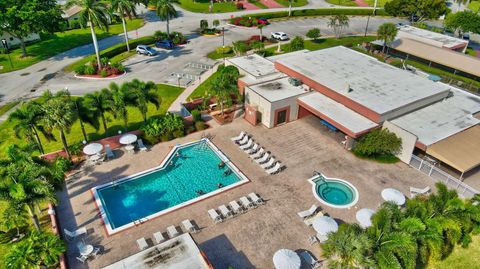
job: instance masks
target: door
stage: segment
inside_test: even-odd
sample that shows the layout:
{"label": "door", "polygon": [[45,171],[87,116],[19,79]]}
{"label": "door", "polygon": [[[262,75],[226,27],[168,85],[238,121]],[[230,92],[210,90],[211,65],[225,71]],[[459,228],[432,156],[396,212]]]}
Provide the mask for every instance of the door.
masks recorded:
{"label": "door", "polygon": [[277,113],[277,118],[276,125],[280,125],[281,124],[286,123],[287,119],[287,109],[279,111]]}

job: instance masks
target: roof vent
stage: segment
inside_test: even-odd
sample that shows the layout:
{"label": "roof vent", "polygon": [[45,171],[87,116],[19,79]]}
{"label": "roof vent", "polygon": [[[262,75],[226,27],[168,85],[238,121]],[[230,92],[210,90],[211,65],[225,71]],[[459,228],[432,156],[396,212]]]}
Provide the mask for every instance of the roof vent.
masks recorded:
{"label": "roof vent", "polygon": [[294,86],[298,86],[302,85],[302,81],[296,78],[290,77],[288,80],[289,83]]}
{"label": "roof vent", "polygon": [[351,88],[350,84],[347,84],[345,89],[347,93],[349,93],[353,92],[353,88]]}

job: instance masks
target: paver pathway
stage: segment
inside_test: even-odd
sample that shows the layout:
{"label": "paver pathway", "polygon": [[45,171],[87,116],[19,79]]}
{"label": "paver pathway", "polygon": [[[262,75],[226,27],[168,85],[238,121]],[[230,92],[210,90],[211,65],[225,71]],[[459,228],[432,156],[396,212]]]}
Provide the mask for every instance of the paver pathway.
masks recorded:
{"label": "paver pathway", "polygon": [[369,4],[363,0],[355,0],[355,4],[356,2],[358,6],[363,7],[369,7]]}
{"label": "paver pathway", "polygon": [[260,9],[260,8],[253,4],[248,2],[249,1],[241,1],[243,2],[239,2],[243,4],[244,11],[245,10],[255,10]]}
{"label": "paver pathway", "polygon": [[271,0],[260,0],[260,2],[269,8],[283,8],[283,6],[276,2],[277,1]]}

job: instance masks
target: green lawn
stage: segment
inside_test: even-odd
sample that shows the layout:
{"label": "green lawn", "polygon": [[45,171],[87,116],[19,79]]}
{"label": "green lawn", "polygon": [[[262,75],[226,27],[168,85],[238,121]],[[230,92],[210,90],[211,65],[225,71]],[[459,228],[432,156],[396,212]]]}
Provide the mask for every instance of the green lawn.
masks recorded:
{"label": "green lawn", "polygon": [[226,58],[232,57],[236,54],[233,51],[229,53],[223,54],[219,53],[218,54],[216,50],[213,51],[207,54],[207,57],[214,60]]}
{"label": "green lawn", "polygon": [[268,7],[259,1],[255,1],[254,3],[253,1],[253,4],[261,9],[268,9]]}
{"label": "green lawn", "polygon": [[[378,39],[373,36],[362,37],[364,36],[350,36],[348,37],[344,37],[339,39],[333,38],[324,38],[316,40],[317,41],[311,40],[305,40],[305,49],[312,50],[318,50],[341,45],[345,46],[350,47],[357,44],[361,44],[363,42],[367,42],[372,41]],[[272,54],[276,54],[277,46],[266,49],[266,51]],[[289,44],[285,44],[281,46],[282,51],[285,51],[288,45]]]}
{"label": "green lawn", "polygon": [[[181,7],[189,11],[193,12],[197,12],[208,13],[209,11],[210,0],[195,0],[197,1],[189,0],[179,0],[178,3]],[[224,2],[214,3],[213,6],[213,13],[218,13],[231,12],[238,11],[233,1],[228,1],[230,2]]]}
{"label": "green lawn", "polygon": [[476,269],[480,269],[480,264],[478,261],[478,256],[480,252],[480,236],[476,235],[478,236],[473,236],[473,240],[468,248],[464,249],[459,246],[457,246],[449,257],[442,261],[436,262],[428,266],[429,269],[442,269],[461,268]]}
{"label": "green lawn", "polygon": [[0,106],[0,116],[2,116],[4,114],[12,108],[16,106],[19,102],[20,101],[14,101],[16,102],[7,103],[6,105]]}
{"label": "green lawn", "polygon": [[325,1],[331,4],[342,6],[358,6],[357,3],[351,0],[327,0]]}
{"label": "green lawn", "polygon": [[[377,0],[377,7],[383,7],[386,3],[390,1],[391,0]],[[375,0],[363,0],[366,2],[371,6],[373,7],[374,5]]]}
{"label": "green lawn", "polygon": [[[158,84],[158,93],[162,98],[162,103],[160,109],[157,111],[153,105],[149,104],[148,116],[154,116],[164,114],[168,109],[171,104],[179,95],[184,89],[168,85]],[[0,133],[0,158],[5,157],[5,152],[8,146],[14,144],[21,145],[25,145],[26,141],[20,138],[15,137],[14,127],[15,122],[6,121],[0,125],[1,132]],[[87,124],[86,129],[89,139],[90,140],[97,140],[106,136],[116,135],[119,130],[123,130],[122,120],[116,119],[110,114],[108,114],[108,130],[106,135],[105,135],[102,127],[98,132]],[[139,128],[143,122],[140,112],[135,107],[128,107],[129,117],[129,130],[134,130]],[[72,127],[70,132],[67,136],[67,140],[69,144],[79,142],[83,140],[83,138],[79,122],[76,122]],[[57,141],[52,141],[48,142],[42,135],[41,138],[44,148],[46,152],[51,152],[59,150],[63,148],[57,131],[54,131],[54,135],[57,137]]]}
{"label": "green lawn", "polygon": [[477,52],[473,49],[471,48],[467,48],[466,53],[468,55],[475,57],[477,56]]}
{"label": "green lawn", "polygon": [[[292,7],[299,7],[304,6],[308,4],[308,0],[293,0],[292,5]],[[275,0],[277,3],[286,7],[290,6],[289,5],[289,0]]]}
{"label": "green lawn", "polygon": [[480,1],[472,1],[468,6],[468,8],[474,12],[478,12],[480,8]]}
{"label": "green lawn", "polygon": [[[0,54],[0,65],[4,69],[0,69],[0,73],[8,72],[25,68],[38,62],[73,48],[90,43],[92,42],[90,30],[88,29],[76,29],[63,32],[56,33],[46,39],[27,46],[28,57],[21,58],[21,50],[20,48],[12,50],[10,54],[14,68],[12,69],[9,63],[8,56],[4,54]],[[118,24],[109,26],[109,32],[104,32],[97,28],[97,37],[99,40],[110,36],[119,34],[123,32],[123,28],[121,24]],[[140,28],[144,23],[143,19],[134,19],[131,21],[127,20],[127,27],[129,31]]]}
{"label": "green lawn", "polygon": [[202,97],[206,97],[208,94],[208,90],[209,90],[214,79],[219,76],[219,74],[221,73],[217,72],[215,73],[214,73],[198,87],[191,93],[187,99],[187,100],[192,99],[200,98]]}

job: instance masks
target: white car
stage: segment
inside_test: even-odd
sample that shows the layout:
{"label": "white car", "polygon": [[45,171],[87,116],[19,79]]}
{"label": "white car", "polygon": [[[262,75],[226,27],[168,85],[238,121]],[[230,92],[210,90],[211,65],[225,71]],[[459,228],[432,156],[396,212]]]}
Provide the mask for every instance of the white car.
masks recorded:
{"label": "white car", "polygon": [[137,54],[141,54],[149,56],[153,56],[157,54],[157,51],[156,51],[152,48],[146,45],[138,45],[136,48],[136,50]]}
{"label": "white car", "polygon": [[272,32],[271,35],[272,38],[278,40],[288,40],[288,38],[289,38],[287,34],[283,32]]}

